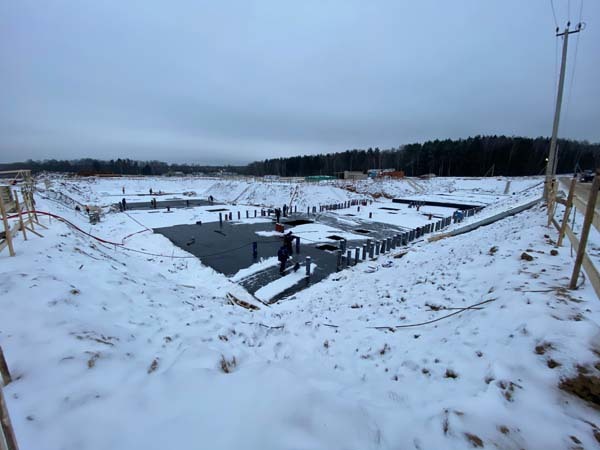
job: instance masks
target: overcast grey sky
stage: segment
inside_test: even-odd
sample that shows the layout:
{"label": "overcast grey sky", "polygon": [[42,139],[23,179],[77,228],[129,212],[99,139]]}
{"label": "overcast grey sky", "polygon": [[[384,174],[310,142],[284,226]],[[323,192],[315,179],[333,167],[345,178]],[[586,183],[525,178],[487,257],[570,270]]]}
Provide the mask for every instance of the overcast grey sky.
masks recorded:
{"label": "overcast grey sky", "polygon": [[[384,148],[427,139],[464,137],[477,134],[550,135],[555,98],[557,43],[550,0],[418,0],[220,1],[176,0],[4,0],[0,8],[0,161],[79,157],[152,159],[206,163],[242,163],[263,158],[380,146]],[[561,136],[600,142],[600,1],[587,0],[582,7],[587,28],[579,38],[571,36]],[[579,21],[580,0],[554,0],[558,22],[564,27],[570,11],[571,22]],[[573,89],[569,89],[577,49]]]}

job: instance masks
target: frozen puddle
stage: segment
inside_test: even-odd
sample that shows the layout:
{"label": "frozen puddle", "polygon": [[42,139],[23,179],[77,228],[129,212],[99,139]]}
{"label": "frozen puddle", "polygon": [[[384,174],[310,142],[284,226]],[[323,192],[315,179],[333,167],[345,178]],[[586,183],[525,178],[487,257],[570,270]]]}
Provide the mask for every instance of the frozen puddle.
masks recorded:
{"label": "frozen puddle", "polygon": [[[260,300],[268,302],[283,292],[297,284],[306,278],[306,267],[301,266],[296,272],[292,271],[278,279],[262,287],[255,292],[254,296]],[[316,264],[311,264],[311,275],[316,267]]]}

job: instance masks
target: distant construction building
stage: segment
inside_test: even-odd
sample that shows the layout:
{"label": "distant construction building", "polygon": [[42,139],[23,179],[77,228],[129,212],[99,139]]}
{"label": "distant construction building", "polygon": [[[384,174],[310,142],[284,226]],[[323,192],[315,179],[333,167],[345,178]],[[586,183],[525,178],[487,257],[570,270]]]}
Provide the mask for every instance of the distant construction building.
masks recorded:
{"label": "distant construction building", "polygon": [[386,169],[370,169],[368,172],[368,178],[404,178],[405,174],[403,170],[397,170],[393,168]]}
{"label": "distant construction building", "polygon": [[363,180],[368,178],[367,174],[357,171],[344,171],[343,174],[343,179],[348,180]]}

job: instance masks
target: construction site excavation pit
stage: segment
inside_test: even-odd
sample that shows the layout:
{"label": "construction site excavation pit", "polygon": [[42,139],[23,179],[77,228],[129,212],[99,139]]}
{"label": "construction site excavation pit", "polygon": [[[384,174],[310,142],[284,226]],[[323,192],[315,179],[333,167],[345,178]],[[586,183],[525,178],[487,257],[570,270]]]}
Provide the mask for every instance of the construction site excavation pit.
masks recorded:
{"label": "construction site excavation pit", "polygon": [[[212,203],[205,200],[191,198],[193,199],[171,199],[157,200],[154,206],[151,202],[150,199],[142,202],[134,201],[136,202],[126,202],[126,206],[127,210],[146,210],[157,209],[176,208],[186,208],[212,205]],[[117,208],[119,204],[115,204],[115,208]],[[156,199],[156,197],[152,198]]]}
{"label": "construction site excavation pit", "polygon": [[[274,220],[266,217],[247,222],[243,220],[237,221],[210,222],[201,224],[185,224],[156,228],[154,232],[161,234],[169,239],[172,243],[195,256],[205,265],[226,276],[263,302],[275,302],[322,280],[338,270],[338,250],[343,241],[344,247],[344,262],[346,262],[347,250],[353,250],[350,265],[354,265],[356,249],[362,249],[367,240],[366,231],[369,239],[384,239],[401,232],[401,228],[380,224],[379,231],[356,230],[356,224],[349,224],[332,215],[324,215],[316,219],[298,215],[283,222],[284,232],[276,232]],[[283,236],[291,231],[294,237],[292,248],[293,252],[287,263],[285,275],[280,275],[277,254],[279,249],[283,244]],[[306,258],[310,256],[310,276],[306,276]]]}
{"label": "construction site excavation pit", "polygon": [[283,222],[284,225],[289,227],[293,227],[301,225],[310,224],[314,223],[314,221],[313,220],[303,219],[298,219],[294,220],[288,220]]}

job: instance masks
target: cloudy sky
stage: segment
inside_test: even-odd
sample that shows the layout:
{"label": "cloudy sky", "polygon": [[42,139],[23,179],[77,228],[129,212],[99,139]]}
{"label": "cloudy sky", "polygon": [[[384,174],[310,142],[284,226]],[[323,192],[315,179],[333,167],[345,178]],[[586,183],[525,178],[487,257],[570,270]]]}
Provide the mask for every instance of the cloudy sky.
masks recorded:
{"label": "cloudy sky", "polygon": [[[555,22],[549,0],[458,1],[345,0],[259,1],[245,0],[5,0],[0,6],[0,161],[79,157],[152,159],[206,163],[242,163],[269,157],[337,151],[374,146],[384,148],[429,139],[486,134],[539,136],[551,133],[560,42],[554,36]],[[569,61],[560,136],[600,142],[600,1],[590,0],[583,4],[583,17],[588,29],[569,40]],[[579,21],[581,0],[554,0],[558,25]]]}

